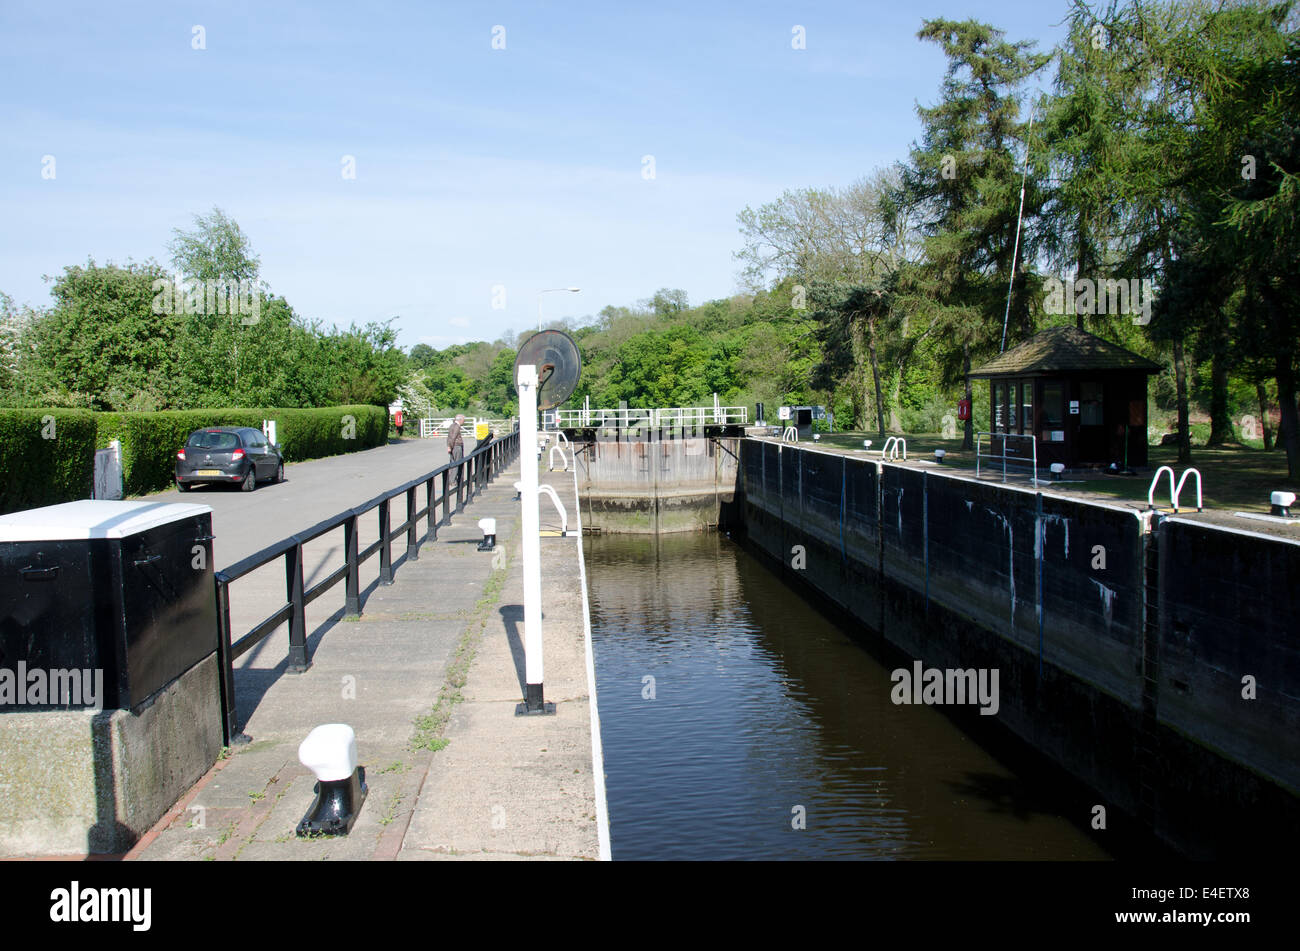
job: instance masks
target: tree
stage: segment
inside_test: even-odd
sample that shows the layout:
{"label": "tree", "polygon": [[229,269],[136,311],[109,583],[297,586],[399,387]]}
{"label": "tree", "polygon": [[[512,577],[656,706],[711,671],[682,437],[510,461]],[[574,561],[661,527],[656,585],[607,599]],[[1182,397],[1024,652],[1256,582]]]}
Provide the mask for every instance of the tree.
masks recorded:
{"label": "tree", "polygon": [[[1031,52],[1032,42],[1008,43],[1001,31],[975,21],[926,20],[917,37],[940,44],[949,62],[938,105],[918,108],[924,131],[921,145],[914,145],[902,177],[903,202],[918,211],[924,238],[925,265],[908,273],[898,289],[907,299],[928,298],[934,301],[943,337],[949,341],[941,363],[946,381],[964,380],[966,398],[971,398],[970,375],[973,353],[994,351],[1005,318],[1014,313],[1021,335],[1033,332],[1025,263],[1037,257],[1033,246],[1025,246],[1017,267],[1021,293],[1007,297],[1016,238],[1021,174],[1009,146],[1026,147],[1027,124],[1019,120],[1018,87],[1051,59]],[[1044,202],[1038,189],[1030,188],[1025,205],[1032,218]],[[966,421],[963,448],[973,445],[973,420]]]}
{"label": "tree", "polygon": [[[881,283],[873,285],[818,282],[813,286],[811,295],[817,306],[812,318],[817,322],[816,337],[822,349],[823,359],[813,371],[813,385],[833,391],[838,381],[848,379],[854,386],[856,425],[863,426],[862,410],[867,403],[868,385],[873,393],[879,434],[883,438],[886,432],[878,347],[881,326],[893,314],[892,289]],[[868,365],[871,379],[865,378]]]}
{"label": "tree", "polygon": [[158,263],[97,266],[92,259],[86,266],[67,266],[51,288],[55,304],[32,324],[28,338],[34,350],[23,387],[43,405],[81,405],[103,410],[156,409],[175,406],[182,384],[177,370],[177,340],[181,319],[170,313],[156,313],[154,282],[167,277]]}
{"label": "tree", "polygon": [[514,378],[515,350],[507,347],[500,350],[496,355],[488,373],[483,395],[484,407],[491,413],[512,416],[517,414],[518,406],[516,386]]}
{"label": "tree", "polygon": [[[881,428],[886,407],[884,378],[892,378],[893,386],[888,407],[892,417],[909,360],[929,327],[922,326],[919,336],[910,331],[918,312],[915,308],[896,309],[893,293],[884,297],[886,312],[860,310],[855,289],[872,288],[878,291],[918,256],[920,247],[911,204],[898,199],[899,169],[886,167],[843,188],[786,191],[778,201],[761,206],[757,212],[747,208],[738,216],[746,245],[736,256],[747,263],[746,279],[755,283],[775,273],[778,287],[797,307],[810,306],[823,356],[815,370],[815,385],[830,392],[847,383],[855,421],[865,425],[867,408],[874,405]],[[871,366],[870,381],[864,372],[867,360]]]}
{"label": "tree", "polygon": [[12,297],[0,291],[0,393],[12,390],[17,384],[22,356],[22,342],[27,329],[36,315],[30,308],[17,309]]}
{"label": "tree", "polygon": [[[1046,168],[1036,162],[1036,179],[1046,173],[1048,188],[1042,213],[1038,218],[1037,240],[1049,266],[1065,275],[1073,269],[1075,280],[1098,278],[1102,269],[1113,265],[1117,222],[1114,201],[1116,160],[1127,146],[1131,132],[1129,121],[1146,88],[1140,71],[1129,68],[1122,58],[1112,55],[1103,20],[1115,17],[1114,0],[1100,19],[1080,0],[1074,0],[1067,36],[1056,52],[1057,68],[1053,94],[1041,102],[1041,141],[1046,157]],[[1076,328],[1085,330],[1085,313],[1075,312]]]}
{"label": "tree", "polygon": [[[1282,419],[1277,439],[1286,451],[1290,478],[1300,478],[1300,419],[1295,402],[1300,381],[1300,295],[1294,279],[1300,259],[1300,39],[1293,24],[1295,5],[1288,3],[1252,5],[1126,11],[1122,27],[1144,40],[1147,57],[1157,68],[1164,99],[1175,103],[1176,126],[1157,115],[1149,117],[1151,150],[1163,149],[1155,183],[1169,194],[1178,215],[1154,241],[1164,266],[1165,290],[1151,326],[1157,334],[1178,335],[1197,328],[1209,338],[1215,367],[1212,403],[1220,420],[1225,419],[1228,365],[1244,366],[1258,386],[1267,367],[1276,381]],[[1185,415],[1180,392],[1180,430]]]}
{"label": "tree", "polygon": [[680,289],[660,288],[646,304],[658,316],[662,318],[672,317],[682,313],[689,308],[687,292]]}
{"label": "tree", "polygon": [[426,369],[437,361],[437,351],[428,344],[420,343],[412,347],[408,356],[408,365],[414,369]]}
{"label": "tree", "polygon": [[195,226],[193,230],[173,229],[173,239],[168,246],[174,267],[187,278],[199,281],[258,282],[261,261],[252,251],[250,242],[237,223],[216,206],[208,216],[195,214],[194,218]]}

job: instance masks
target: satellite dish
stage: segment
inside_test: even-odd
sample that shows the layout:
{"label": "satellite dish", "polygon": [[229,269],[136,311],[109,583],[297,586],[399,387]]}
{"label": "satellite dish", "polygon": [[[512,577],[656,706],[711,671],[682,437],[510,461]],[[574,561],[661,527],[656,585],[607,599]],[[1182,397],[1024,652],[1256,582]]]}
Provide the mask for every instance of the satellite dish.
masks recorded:
{"label": "satellite dish", "polygon": [[557,330],[546,330],[534,334],[520,346],[514,368],[514,379],[518,381],[518,370],[521,365],[535,365],[538,376],[538,410],[553,409],[567,400],[577,387],[581,372],[581,358],[577,344],[568,334]]}

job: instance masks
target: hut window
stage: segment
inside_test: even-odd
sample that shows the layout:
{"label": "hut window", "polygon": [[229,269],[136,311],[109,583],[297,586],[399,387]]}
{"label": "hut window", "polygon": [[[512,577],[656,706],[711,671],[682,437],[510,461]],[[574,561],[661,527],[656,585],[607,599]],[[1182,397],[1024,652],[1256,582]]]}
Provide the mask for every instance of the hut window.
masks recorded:
{"label": "hut window", "polygon": [[1043,386],[1043,419],[1042,426],[1043,430],[1060,429],[1064,423],[1064,388],[1063,383],[1059,382],[1045,382]]}
{"label": "hut window", "polygon": [[1103,425],[1103,388],[1101,382],[1081,382],[1080,387],[1080,424],[1086,426]]}
{"label": "hut window", "polygon": [[1034,385],[1032,381],[1026,381],[1021,384],[1021,433],[1033,433],[1034,427],[1033,392]]}

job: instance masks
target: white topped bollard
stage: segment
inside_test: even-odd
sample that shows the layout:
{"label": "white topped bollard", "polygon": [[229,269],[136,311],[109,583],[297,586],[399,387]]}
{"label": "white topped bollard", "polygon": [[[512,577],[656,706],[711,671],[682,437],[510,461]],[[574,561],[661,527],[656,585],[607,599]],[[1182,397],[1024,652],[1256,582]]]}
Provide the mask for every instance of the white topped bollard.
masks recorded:
{"label": "white topped bollard", "polygon": [[937,464],[942,464],[946,454],[946,451],[942,449],[934,450],[934,457]]}
{"label": "white topped bollard", "polygon": [[1290,506],[1294,505],[1297,497],[1294,492],[1284,491],[1276,491],[1271,493],[1271,507],[1270,514],[1279,517],[1292,517],[1290,510]]}
{"label": "white topped bollard", "polygon": [[297,836],[304,837],[323,835],[348,835],[368,792],[363,766],[358,766],[355,731],[346,724],[335,723],[318,726],[311,731],[299,747],[299,761],[314,773],[318,781],[315,788],[318,797],[297,828]]}
{"label": "white topped bollard", "polygon": [[478,526],[483,533],[484,537],[477,547],[477,551],[494,551],[496,544],[496,520],[493,518],[484,518],[479,520]]}
{"label": "white topped bollard", "polygon": [[1049,466],[1053,479],[1059,480],[1064,471],[1065,467],[1063,463],[1053,463]]}

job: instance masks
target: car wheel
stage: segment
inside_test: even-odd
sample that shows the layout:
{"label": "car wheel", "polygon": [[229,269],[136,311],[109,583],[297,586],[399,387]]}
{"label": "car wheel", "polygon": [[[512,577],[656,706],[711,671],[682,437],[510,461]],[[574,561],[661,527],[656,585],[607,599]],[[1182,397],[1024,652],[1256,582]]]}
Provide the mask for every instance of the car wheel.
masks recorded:
{"label": "car wheel", "polygon": [[255,490],[256,484],[255,472],[254,468],[250,465],[249,469],[240,486],[241,490],[245,492],[251,492]]}
{"label": "car wheel", "polygon": [[283,462],[279,462],[276,474],[274,481],[276,483],[282,483],[285,481],[284,474],[284,466]]}
{"label": "car wheel", "polygon": [[183,492],[187,492],[191,491],[192,485],[179,481],[176,483],[178,491]]}

